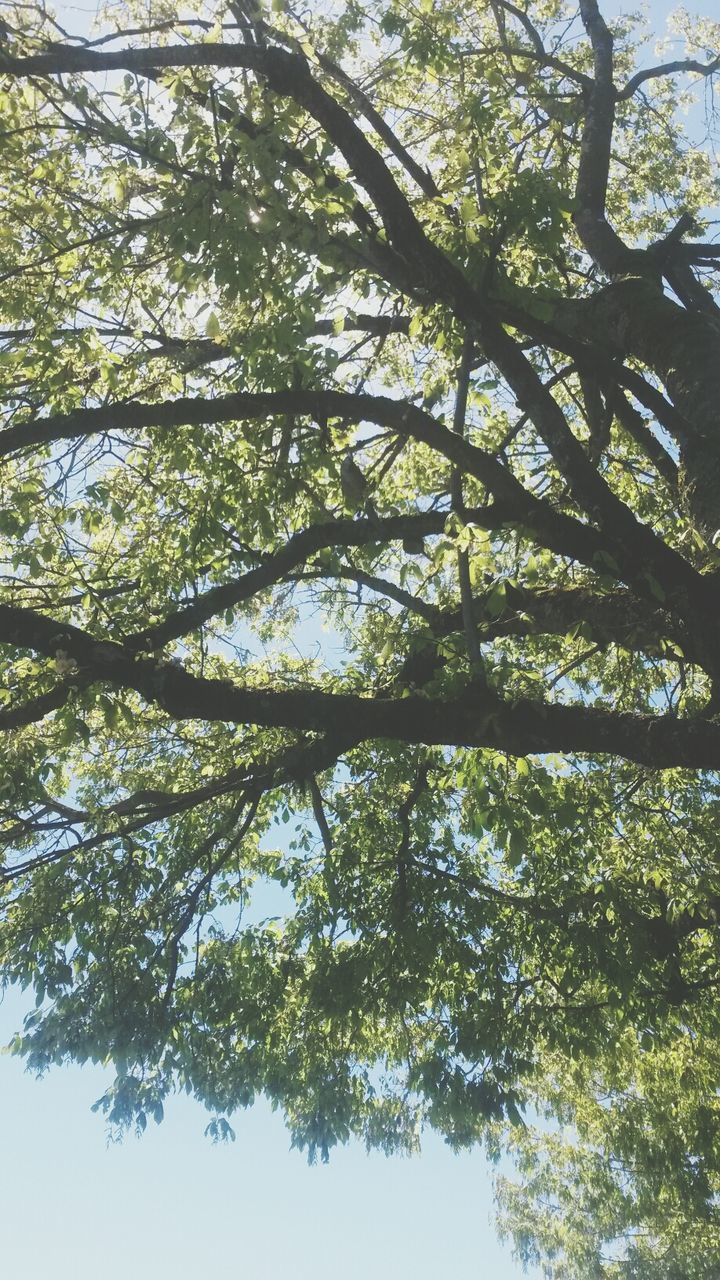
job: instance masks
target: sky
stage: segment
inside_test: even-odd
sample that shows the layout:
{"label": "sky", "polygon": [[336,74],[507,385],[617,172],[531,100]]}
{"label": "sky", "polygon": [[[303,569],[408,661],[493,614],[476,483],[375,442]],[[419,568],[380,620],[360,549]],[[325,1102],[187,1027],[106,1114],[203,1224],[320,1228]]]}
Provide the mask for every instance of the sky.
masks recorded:
{"label": "sky", "polygon": [[[20,1059],[0,1055],[0,1216],[3,1274],[57,1280],[192,1280],[210,1273],[214,1280],[383,1280],[434,1280],[447,1276],[466,1280],[517,1280],[525,1274],[495,1237],[489,1167],[481,1151],[455,1155],[436,1137],[427,1137],[422,1154],[409,1160],[367,1153],[356,1143],[332,1153],[329,1165],[309,1167],[303,1154],[292,1151],[280,1117],[261,1104],[233,1118],[237,1142],[215,1146],[203,1135],[208,1116],[191,1098],[170,1099],[163,1124],[117,1144],[108,1143],[104,1120],[89,1109],[105,1088],[109,1078],[100,1068],[57,1068],[40,1082],[26,1073]],[[10,992],[0,1007],[0,1044],[7,1042],[19,1027],[30,1000]],[[652,0],[648,11],[658,29],[672,6],[663,0]],[[80,16],[93,6],[64,6],[68,27],[81,30]],[[605,13],[636,6],[603,5]],[[713,6],[707,0],[697,8],[709,15]]]}
{"label": "sky", "polygon": [[[40,1081],[24,1072],[20,1059],[0,1056],[0,1215],[3,1274],[30,1280],[193,1280],[211,1273],[213,1280],[390,1280],[433,1280],[450,1275],[469,1280],[518,1280],[522,1273],[490,1227],[491,1197],[487,1167],[481,1152],[455,1155],[438,1138],[429,1138],[422,1155],[409,1160],[368,1154],[357,1143],[333,1153],[329,1164],[309,1167],[303,1154],[289,1150],[289,1138],[280,1118],[262,1104],[233,1118],[236,1143],[214,1145],[203,1136],[207,1113],[188,1097],[170,1099],[163,1124],[109,1145],[104,1120],[89,1110],[108,1078],[100,1068],[59,1068]],[[0,1009],[0,1040],[6,1040],[20,1023],[21,1001],[11,994]]]}

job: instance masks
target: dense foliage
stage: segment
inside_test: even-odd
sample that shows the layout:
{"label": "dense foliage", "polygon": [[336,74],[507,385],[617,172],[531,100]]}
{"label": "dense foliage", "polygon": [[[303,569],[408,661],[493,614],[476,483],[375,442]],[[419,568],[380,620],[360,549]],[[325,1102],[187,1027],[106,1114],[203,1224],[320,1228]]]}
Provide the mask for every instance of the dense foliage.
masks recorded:
{"label": "dense foliage", "polygon": [[[118,1080],[101,1103],[113,1122],[144,1124],[171,1088],[186,1087],[211,1108],[213,1133],[260,1092],[282,1108],[297,1143],[320,1155],[352,1133],[388,1150],[412,1148],[426,1122],[460,1146],[481,1139],[516,1152],[524,1187],[503,1190],[506,1229],[555,1276],[718,1275],[720,668],[720,314],[712,293],[720,246],[711,239],[718,184],[696,114],[688,140],[681,110],[694,81],[710,107],[720,28],[678,15],[676,61],[654,61],[645,29],[623,18],[607,25],[594,0],[526,0],[323,0],[307,5],[130,3],[112,5],[98,33],[75,37],[39,5],[6,6],[0,53],[3,212],[0,226],[1,534],[0,957],[5,980],[34,986],[38,1002],[15,1046],[37,1070],[66,1059],[113,1061]],[[532,1130],[522,1118],[548,1111],[554,1124]],[[294,834],[278,852],[278,819]]]}

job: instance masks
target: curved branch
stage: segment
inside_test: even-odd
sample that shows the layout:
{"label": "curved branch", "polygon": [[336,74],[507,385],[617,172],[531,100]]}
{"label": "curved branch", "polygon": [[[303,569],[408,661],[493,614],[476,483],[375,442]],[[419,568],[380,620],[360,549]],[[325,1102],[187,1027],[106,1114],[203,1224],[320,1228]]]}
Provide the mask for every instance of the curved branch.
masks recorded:
{"label": "curved branch", "polygon": [[494,455],[468,442],[411,402],[338,391],[293,390],[278,392],[238,393],[213,399],[189,398],[154,404],[132,402],[95,408],[28,422],[0,433],[0,457],[30,445],[79,438],[109,429],[172,428],[182,425],[205,425],[281,414],[308,415],[317,418],[340,417],[350,421],[371,421],[425,444],[486,486],[499,501],[510,504],[513,521],[529,528],[551,550],[597,565],[598,551],[616,562],[621,580],[648,595],[647,572],[652,573],[670,599],[678,597],[684,609],[691,598],[695,608],[707,594],[707,586],[689,563],[635,516],[607,485],[571,432],[561,410],[516,342],[497,324],[495,336],[503,354],[501,369],[514,387],[518,404],[532,418],[579,498],[604,527],[602,534],[572,517],[556,511],[548,502],[531,494]]}
{"label": "curved branch", "polygon": [[127,836],[170,817],[242,789],[254,795],[263,793],[284,785],[292,785],[333,767],[339,757],[355,745],[356,739],[346,732],[303,741],[265,760],[256,761],[252,767],[235,769],[200,788],[181,793],[168,792],[166,797],[145,810],[140,792],[106,809],[91,814],[67,809],[54,803],[53,807],[66,814],[69,822],[86,822],[106,817],[116,818],[134,812],[138,813],[137,817],[111,830],[100,832],[14,865],[0,868],[0,881],[9,883],[42,866],[50,865],[81,852],[85,853]]}
{"label": "curved branch", "polygon": [[708,63],[702,63],[694,59],[684,59],[667,62],[635,73],[621,90],[616,95],[616,101],[622,101],[631,97],[640,86],[648,80],[680,73],[694,73],[704,77],[712,76],[716,71],[720,70],[720,54]]}
{"label": "curved branch", "polygon": [[67,439],[77,439],[108,430],[136,430],[148,427],[170,429],[182,425],[207,425],[282,414],[314,417],[319,420],[336,417],[355,422],[371,421],[427,445],[487,487],[507,508],[505,519],[528,526],[548,549],[592,565],[599,552],[613,553],[609,540],[578,520],[554,510],[549,503],[530,494],[505,466],[492,454],[463,440],[422,408],[402,400],[330,390],[292,390],[279,392],[239,393],[212,399],[194,398],[179,399],[158,404],[135,402],[76,411],[70,414],[27,422],[0,433],[0,458],[25,447]]}
{"label": "curved branch", "polygon": [[313,526],[291,536],[279,550],[266,556],[262,564],[232,581],[210,589],[200,595],[190,604],[168,615],[162,622],[125,637],[124,644],[134,650],[159,649],[171,641],[195,630],[214,616],[251,598],[263,590],[286,579],[292,572],[320,550],[331,547],[365,546],[382,541],[390,541],[409,536],[424,537],[442,533],[447,517],[445,512],[371,519],[344,519]]}

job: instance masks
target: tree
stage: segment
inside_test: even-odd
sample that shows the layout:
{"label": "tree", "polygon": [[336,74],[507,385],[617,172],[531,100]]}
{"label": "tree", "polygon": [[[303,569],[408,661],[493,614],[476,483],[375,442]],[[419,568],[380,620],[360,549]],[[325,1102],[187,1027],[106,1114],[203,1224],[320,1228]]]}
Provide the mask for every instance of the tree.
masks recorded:
{"label": "tree", "polygon": [[[38,1004],[15,1045],[38,1070],[63,1059],[111,1058],[118,1080],[102,1103],[112,1121],[145,1123],[177,1084],[204,1100],[224,1133],[228,1114],[261,1092],[283,1109],[297,1143],[322,1154],[353,1132],[389,1150],[411,1148],[427,1122],[460,1146],[507,1122],[520,1136],[527,1102],[583,1112],[604,1089],[627,1091],[655,1052],[668,1070],[689,1034],[707,1056],[693,1100],[716,1116],[720,884],[715,835],[720,808],[719,315],[713,292],[720,247],[708,237],[717,185],[707,150],[687,140],[678,111],[690,80],[710,90],[720,59],[718,25],[678,18],[686,56],[648,66],[643,30],[582,0],[578,17],[553,0],[427,0],[264,10],[237,0],[226,7],[113,6],[111,26],[95,39],[72,37],[40,6],[10,8],[0,58],[3,88],[2,363],[4,382],[2,550],[2,964],[6,980],[35,986]],[[253,885],[271,879],[286,890],[283,920],[252,916]],[[336,637],[334,655],[304,641],[307,617],[322,617]],[[268,849],[275,818],[299,823],[289,854]],[[614,1142],[643,1161],[637,1119]],[[717,1183],[708,1171],[692,1212],[710,1212]]]}
{"label": "tree", "polygon": [[558,1058],[544,1062],[544,1122],[497,1133],[495,1155],[501,1148],[512,1155],[517,1181],[505,1174],[497,1179],[501,1234],[512,1237],[521,1260],[543,1264],[543,1273],[557,1280],[579,1277],[632,1278],[636,1280],[714,1280],[720,1263],[717,1073],[717,1035],[684,1034],[669,1043],[639,1044],[633,1031],[624,1031],[600,1061],[570,1064]]}

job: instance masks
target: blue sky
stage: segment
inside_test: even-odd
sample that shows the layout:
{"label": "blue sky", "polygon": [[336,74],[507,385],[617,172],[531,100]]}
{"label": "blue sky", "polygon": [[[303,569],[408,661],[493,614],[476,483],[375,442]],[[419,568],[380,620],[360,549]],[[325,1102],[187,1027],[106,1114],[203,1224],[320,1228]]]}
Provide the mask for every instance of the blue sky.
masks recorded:
{"label": "blue sky", "polygon": [[[96,1068],[57,1069],[40,1082],[26,1074],[19,1059],[0,1057],[0,1199],[3,1229],[2,1273],[34,1280],[50,1275],[55,1280],[197,1280],[210,1272],[214,1280],[366,1280],[370,1277],[427,1280],[446,1276],[514,1280],[522,1274],[506,1249],[501,1249],[490,1226],[491,1196],[487,1168],[481,1152],[453,1155],[438,1138],[428,1138],[423,1155],[407,1161],[368,1154],[356,1143],[333,1154],[329,1165],[309,1168],[302,1154],[289,1151],[289,1139],[280,1119],[261,1104],[235,1118],[236,1143],[214,1146],[202,1135],[207,1116],[199,1105],[184,1097],[170,1100],[163,1125],[108,1146],[104,1121],[89,1108],[104,1088],[105,1074]],[[19,1024],[22,1002],[11,994],[0,1009],[0,1038],[6,1040]]]}

